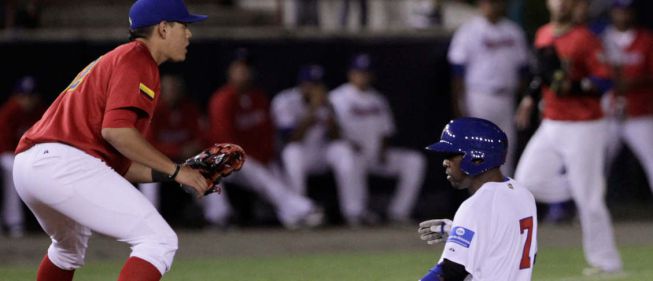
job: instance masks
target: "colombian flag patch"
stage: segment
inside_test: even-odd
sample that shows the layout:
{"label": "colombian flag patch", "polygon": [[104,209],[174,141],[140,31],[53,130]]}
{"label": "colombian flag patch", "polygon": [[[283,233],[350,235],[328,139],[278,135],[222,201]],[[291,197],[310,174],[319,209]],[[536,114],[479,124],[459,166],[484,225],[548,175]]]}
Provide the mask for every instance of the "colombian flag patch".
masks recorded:
{"label": "colombian flag patch", "polygon": [[141,83],[140,82],[139,88],[141,93],[145,94],[147,97],[153,100],[155,97],[155,92],[146,86],[145,84]]}

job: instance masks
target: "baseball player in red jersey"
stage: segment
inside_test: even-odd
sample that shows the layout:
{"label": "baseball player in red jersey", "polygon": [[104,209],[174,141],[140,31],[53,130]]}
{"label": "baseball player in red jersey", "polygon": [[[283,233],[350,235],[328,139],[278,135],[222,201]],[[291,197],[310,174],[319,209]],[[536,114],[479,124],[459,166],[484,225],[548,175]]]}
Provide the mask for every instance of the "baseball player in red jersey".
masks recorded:
{"label": "baseball player in red jersey", "polygon": [[[308,198],[293,191],[285,181],[281,172],[274,163],[275,130],[270,112],[270,103],[266,95],[261,89],[254,86],[251,73],[251,60],[243,48],[237,51],[237,57],[230,65],[228,71],[228,83],[215,91],[209,102],[208,109],[211,129],[208,137],[211,142],[222,142],[235,143],[243,147],[247,151],[248,159],[246,163],[238,174],[225,179],[225,182],[234,182],[247,186],[270,202],[275,209],[279,220],[286,228],[291,229],[316,226],[322,223],[323,217],[322,211],[313,204]],[[211,196],[204,200],[205,207],[204,214],[206,219],[215,225],[224,226],[229,215],[229,206],[224,196]]]}
{"label": "baseball player in red jersey", "polygon": [[632,0],[614,0],[612,8],[612,25],[608,27],[603,35],[603,40],[606,51],[607,57],[614,70],[613,76],[616,87],[607,97],[610,128],[608,156],[609,162],[615,158],[622,141],[626,143],[638,158],[646,173],[650,187],[653,191],[653,147],[650,143],[653,137],[653,34],[645,29],[636,27],[634,23],[634,13]]}
{"label": "baseball player in red jersey", "polygon": [[36,82],[34,78],[30,76],[22,77],[17,83],[12,95],[0,108],[0,165],[2,168],[3,187],[2,214],[2,222],[6,228],[7,232],[10,237],[21,237],[24,232],[24,218],[22,205],[14,186],[12,173],[13,175],[14,150],[20,138],[26,130],[34,124],[40,117],[45,109],[41,102],[36,87]]}
{"label": "baseball player in red jersey", "polygon": [[129,11],[131,42],[122,45],[100,57],[84,68],[63,92],[56,99],[37,123],[25,133],[17,147],[14,168],[14,179],[17,192],[33,213],[46,233],[51,237],[52,242],[37,271],[37,280],[72,280],[75,269],[83,266],[85,253],[92,230],[129,244],[132,250],[117,280],[160,280],[161,276],[170,269],[178,244],[176,234],[149,202],[130,182],[174,181],[192,188],[199,194],[204,194],[211,186],[199,171],[175,163],[148,143],[143,136],[152,120],[154,109],[159,99],[159,65],[167,61],[184,61],[191,33],[186,24],[206,19],[206,17],[189,14],[182,0],[137,0]]}
{"label": "baseball player in red jersey", "polygon": [[[146,136],[148,141],[157,149],[174,161],[181,162],[197,153],[202,149],[203,133],[203,119],[198,105],[185,96],[184,83],[181,77],[174,75],[162,75],[161,80],[161,99],[156,108],[156,118],[153,119],[148,132]],[[159,208],[159,197],[161,184],[158,182],[142,183],[138,186],[143,193],[158,210]]]}
{"label": "baseball player in red jersey", "polygon": [[[543,121],[525,149],[516,169],[516,180],[523,183],[533,194],[537,200],[547,203],[559,202],[573,199],[577,206],[583,233],[583,246],[585,255],[590,267],[583,273],[590,274],[613,274],[621,271],[622,265],[615,243],[610,216],[604,200],[606,185],[604,171],[606,135],[607,126],[600,105],[600,94],[611,87],[608,79],[610,72],[606,64],[602,63],[603,55],[600,41],[584,26],[572,24],[572,11],[576,0],[548,0],[547,4],[551,14],[551,22],[537,30],[535,45],[539,54],[547,54],[547,61],[540,61],[539,70],[547,69],[546,64],[553,65],[556,60],[560,62],[553,70],[542,75]],[[528,116],[535,102],[530,96],[521,101],[518,117]],[[566,174],[561,174],[560,170],[565,170]]]}

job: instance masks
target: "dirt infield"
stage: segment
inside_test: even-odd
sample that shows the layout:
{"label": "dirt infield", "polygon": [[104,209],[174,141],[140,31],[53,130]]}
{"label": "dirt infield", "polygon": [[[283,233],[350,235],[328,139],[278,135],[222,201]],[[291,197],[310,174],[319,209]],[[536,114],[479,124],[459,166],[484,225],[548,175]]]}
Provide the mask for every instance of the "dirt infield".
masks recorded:
{"label": "dirt infield", "polygon": [[[276,228],[250,228],[227,231],[179,231],[180,249],[176,257],[189,259],[209,256],[216,257],[285,256],[318,253],[361,252],[369,252],[393,250],[423,250],[429,247],[420,241],[416,233],[416,227],[384,227],[378,228],[350,229],[346,228],[328,228],[316,230],[291,232]],[[49,241],[45,234],[36,233],[19,239],[0,238],[0,264],[7,265],[36,264],[46,251]],[[581,242],[581,231],[578,225],[555,226],[545,225],[540,227],[539,236],[540,247],[578,247]],[[623,222],[615,225],[618,244],[622,246],[653,245],[653,222]],[[87,255],[87,260],[120,260],[125,258],[130,251],[127,245],[99,235],[93,235]]]}

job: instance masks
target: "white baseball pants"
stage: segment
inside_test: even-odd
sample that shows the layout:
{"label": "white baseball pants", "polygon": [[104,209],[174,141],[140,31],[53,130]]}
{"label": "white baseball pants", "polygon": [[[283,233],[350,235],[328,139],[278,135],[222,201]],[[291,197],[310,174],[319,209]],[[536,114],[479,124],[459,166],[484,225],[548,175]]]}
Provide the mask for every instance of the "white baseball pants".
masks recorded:
{"label": "white baseball pants", "polygon": [[130,244],[132,251],[130,256],[135,256],[147,261],[153,265],[163,274],[170,269],[178,244],[176,234],[147,199],[130,183],[99,159],[73,147],[58,143],[38,144],[16,156],[14,166],[14,178],[17,192],[33,213],[44,230],[53,241],[48,250],[48,256],[53,263],[60,268],[70,270],[83,266],[85,254],[92,231],[116,238],[119,241]]}
{"label": "white baseball pants", "polygon": [[333,171],[338,190],[338,195],[342,214],[348,222],[362,216],[366,209],[360,202],[366,192],[366,187],[364,179],[365,175],[360,168],[355,162],[355,154],[352,148],[346,141],[339,140],[327,143],[325,146],[312,146],[299,142],[288,143],[282,152],[282,158],[285,170],[291,187],[296,194],[306,195],[307,190],[306,183],[308,174],[325,172],[329,167]]}
{"label": "white baseball pants", "polygon": [[514,120],[514,114],[515,100],[514,95],[497,95],[489,93],[470,93],[465,97],[467,113],[469,117],[483,118],[494,123],[505,132],[508,138],[509,144],[506,160],[505,164],[500,168],[504,175],[511,177],[514,171],[515,164],[516,130]]}
{"label": "white baseball pants", "polygon": [[155,182],[151,182],[153,183],[142,183],[138,185],[139,188],[142,193],[158,211],[160,208],[160,193],[161,183]]}
{"label": "white baseball pants", "polygon": [[[422,186],[425,174],[426,162],[424,155],[413,150],[398,148],[388,148],[386,151],[386,157],[385,162],[381,163],[374,161],[360,159],[367,168],[362,170],[375,175],[397,177],[398,181],[396,189],[393,197],[388,208],[388,217],[395,220],[405,220],[409,218]],[[360,204],[367,205],[367,193],[364,198],[359,198]],[[364,177],[365,183],[367,187],[366,177]]]}
{"label": "white baseball pants", "polygon": [[14,156],[13,152],[5,152],[0,155],[0,163],[3,173],[3,191],[2,214],[2,221],[10,230],[14,229],[15,230],[22,231],[24,227],[24,218],[21,201],[14,187],[13,174],[13,170]]}
{"label": "white baseball pants", "polygon": [[[606,185],[604,173],[606,133],[607,126],[605,120],[572,122],[562,121],[544,120],[525,148],[516,170],[516,180],[526,186],[533,194],[536,200],[547,203],[561,202],[573,198],[577,206],[583,234],[583,246],[586,259],[590,265],[609,271],[621,270],[622,264],[615,242],[613,229],[609,213],[605,203],[605,193]],[[561,173],[562,169],[566,169],[566,174]]]}
{"label": "white baseball pants", "polygon": [[[313,207],[313,203],[309,199],[294,192],[288,187],[280,173],[275,173],[274,169],[271,165],[267,166],[252,158],[248,158],[240,171],[235,172],[224,180],[225,184],[231,182],[249,187],[273,205],[282,224],[287,225],[293,225],[310,213]],[[218,221],[223,220],[229,215],[230,209],[226,195],[210,195],[204,198],[205,216],[208,221]]]}
{"label": "white baseball pants", "polygon": [[625,142],[636,156],[640,162],[646,174],[649,186],[653,192],[653,143],[653,116],[647,116],[645,117],[629,118],[621,122],[614,120],[610,120],[610,127],[608,141],[608,163],[611,163],[617,155],[620,145]]}

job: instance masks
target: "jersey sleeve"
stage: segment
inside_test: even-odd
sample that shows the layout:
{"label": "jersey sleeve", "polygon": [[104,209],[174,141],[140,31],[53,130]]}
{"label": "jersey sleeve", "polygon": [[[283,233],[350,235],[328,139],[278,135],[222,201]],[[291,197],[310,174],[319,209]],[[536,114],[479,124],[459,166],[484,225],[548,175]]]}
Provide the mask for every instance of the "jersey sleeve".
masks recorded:
{"label": "jersey sleeve", "polygon": [[448,52],[448,59],[451,64],[458,65],[465,65],[468,61],[468,54],[469,38],[467,25],[463,25],[455,32],[450,44]]}
{"label": "jersey sleeve", "polygon": [[455,216],[450,233],[445,245],[441,260],[447,259],[455,263],[462,265],[466,268],[467,272],[472,273],[476,267],[481,261],[482,254],[486,245],[483,240],[489,238],[489,228],[485,227],[483,222],[487,221],[483,212],[473,211],[484,209],[467,205],[462,205]]}
{"label": "jersey sleeve", "polygon": [[235,133],[234,121],[235,107],[233,100],[228,97],[229,93],[222,91],[217,91],[211,99],[209,105],[208,112],[210,129],[209,130],[207,138],[210,143],[235,143],[236,138]]}
{"label": "jersey sleeve", "polygon": [[277,128],[283,130],[289,129],[293,129],[295,125],[295,119],[292,113],[294,111],[290,107],[289,97],[283,94],[286,92],[282,92],[273,98],[272,103],[272,118]]}
{"label": "jersey sleeve", "polygon": [[648,43],[646,47],[644,57],[645,55],[646,66],[646,70],[649,74],[653,74],[653,33],[647,33],[647,34],[646,38],[649,40],[645,41]]}
{"label": "jersey sleeve", "polygon": [[381,102],[383,110],[383,126],[382,131],[386,137],[392,136],[395,132],[395,127],[394,120],[391,107],[390,106],[385,98],[381,98]]}
{"label": "jersey sleeve", "polygon": [[7,152],[11,152],[15,149],[14,140],[17,134],[17,122],[12,122],[12,119],[19,115],[18,112],[18,106],[16,102],[10,99],[0,106],[0,153]]}
{"label": "jersey sleeve", "polygon": [[586,49],[583,53],[584,61],[588,76],[592,76],[598,78],[609,79],[611,74],[610,69],[607,62],[607,57],[604,51],[601,40],[590,34],[587,34],[587,41],[584,45]]}
{"label": "jersey sleeve", "polygon": [[529,53],[528,43],[527,43],[525,34],[524,33],[519,27],[515,26],[515,31],[517,42],[516,54],[515,55],[519,66],[522,67],[528,66],[530,60],[529,59],[530,54]]}
{"label": "jersey sleeve", "polygon": [[158,78],[158,70],[142,59],[134,55],[125,57],[115,63],[107,88],[107,99],[105,111],[105,115],[109,112],[114,110],[127,109],[137,111],[140,117],[152,117],[160,89]]}

